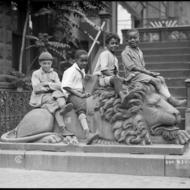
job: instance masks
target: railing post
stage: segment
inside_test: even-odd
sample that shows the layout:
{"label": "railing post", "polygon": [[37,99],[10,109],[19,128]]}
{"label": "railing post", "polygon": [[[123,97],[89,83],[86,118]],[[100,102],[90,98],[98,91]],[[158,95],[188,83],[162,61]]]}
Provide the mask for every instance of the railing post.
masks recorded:
{"label": "railing post", "polygon": [[186,130],[190,131],[190,79],[186,79],[185,82],[186,86],[187,100],[187,107],[185,113],[185,130]]}

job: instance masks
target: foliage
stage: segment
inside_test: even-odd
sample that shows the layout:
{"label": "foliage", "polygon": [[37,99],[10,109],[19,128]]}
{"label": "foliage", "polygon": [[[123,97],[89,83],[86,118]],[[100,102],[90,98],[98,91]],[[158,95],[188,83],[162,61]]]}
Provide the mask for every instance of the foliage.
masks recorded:
{"label": "foliage", "polygon": [[[73,31],[75,29],[79,30],[89,38],[89,39],[94,40],[94,37],[90,35],[87,31],[81,28],[79,22],[86,22],[97,31],[101,28],[95,24],[86,16],[87,12],[93,13],[92,12],[96,13],[105,7],[106,7],[106,2],[99,2],[95,0],[85,1],[72,1],[68,0],[60,1],[55,1],[54,0],[44,3],[43,7],[36,12],[31,12],[31,14],[37,17],[43,15],[48,15],[48,19],[50,19],[52,28],[54,29],[54,32],[59,31],[58,33],[62,38],[58,40],[46,33],[39,33],[38,36],[32,35],[27,35],[26,37],[35,43],[25,48],[29,49],[34,47],[39,49],[39,53],[47,49],[53,56],[58,57],[60,64],[72,64],[73,60],[73,53],[79,46],[79,40]],[[37,59],[38,54],[33,60],[30,66],[30,70]]]}
{"label": "foliage", "polygon": [[31,80],[31,76],[28,76],[23,73],[22,73],[18,71],[12,71],[9,73],[10,75],[15,77],[14,80],[11,81],[11,83],[14,87],[19,88],[25,89],[26,90],[30,90],[32,89]]}
{"label": "foliage", "polygon": [[98,11],[99,11],[106,7],[108,5],[104,2],[95,0],[83,1],[80,0],[76,1],[64,0],[66,1],[52,1],[52,4],[48,4],[47,7],[44,7],[34,14],[35,16],[46,15],[48,15],[47,14],[52,16],[55,29],[58,28],[63,30],[64,32],[64,42],[68,44],[73,44],[76,48],[77,46],[76,40],[77,42],[77,37],[73,35],[73,29],[81,29],[79,25],[80,20],[81,21],[86,22],[94,28],[94,29],[98,30],[101,28],[95,24],[89,19],[88,20],[87,14],[88,12],[93,13],[97,16]]}
{"label": "foliage", "polygon": [[54,41],[50,41],[48,40],[52,38],[52,36],[50,36],[46,33],[40,33],[39,32],[38,37],[37,37],[33,35],[26,35],[26,39],[27,38],[31,40],[33,40],[36,42],[32,45],[27,47],[26,49],[33,48],[31,47],[36,47],[40,49],[40,52],[45,51],[53,52],[57,54],[57,56],[59,56],[64,59],[66,59],[65,51],[64,51],[65,49],[71,47],[67,44]]}

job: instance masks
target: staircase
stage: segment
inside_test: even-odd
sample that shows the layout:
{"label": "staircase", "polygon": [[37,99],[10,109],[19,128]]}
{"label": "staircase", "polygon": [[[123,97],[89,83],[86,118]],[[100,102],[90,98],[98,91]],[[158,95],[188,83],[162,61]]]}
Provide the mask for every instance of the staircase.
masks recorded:
{"label": "staircase", "polygon": [[[147,69],[152,71],[159,72],[165,79],[170,91],[172,95],[179,99],[186,98],[186,94],[185,79],[190,78],[190,41],[181,41],[177,42],[159,42],[149,43],[145,42],[140,44],[140,47],[144,54],[144,58],[146,63],[146,67]],[[185,107],[179,107],[178,109],[180,110],[182,117],[181,129],[184,129],[185,125]],[[123,43],[119,48],[117,52],[117,55],[119,59],[119,62],[121,62],[121,52],[124,48],[125,46]]]}

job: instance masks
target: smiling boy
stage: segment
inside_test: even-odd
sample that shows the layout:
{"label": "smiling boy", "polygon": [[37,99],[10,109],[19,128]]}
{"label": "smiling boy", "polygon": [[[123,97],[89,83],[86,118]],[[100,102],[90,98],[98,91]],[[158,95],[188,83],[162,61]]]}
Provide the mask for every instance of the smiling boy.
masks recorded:
{"label": "smiling boy", "polygon": [[83,83],[86,77],[85,70],[86,67],[88,63],[88,53],[84,50],[80,49],[78,50],[77,50],[75,54],[75,58],[76,62],[63,73],[62,82],[62,89],[67,91],[68,92],[69,100],[73,105],[81,125],[85,133],[86,141],[87,139],[86,144],[91,144],[91,143],[94,139],[98,137],[98,134],[92,133],[89,128],[87,120],[86,111],[87,111],[86,104],[86,98],[90,96],[90,94],[85,92],[85,91]]}
{"label": "smiling boy", "polygon": [[178,100],[170,94],[169,90],[166,84],[165,80],[159,73],[150,71],[145,68],[145,64],[143,54],[139,47],[138,48],[139,38],[139,33],[137,29],[132,29],[128,31],[127,36],[127,40],[128,44],[122,52],[121,55],[122,57],[122,61],[125,66],[126,69],[129,73],[134,75],[135,76],[131,80],[145,83],[149,83],[153,84],[160,94],[164,96],[169,103],[176,107],[181,106],[186,104],[186,100]]}
{"label": "smiling boy", "polygon": [[103,52],[100,54],[93,74],[99,76],[99,85],[103,87],[112,86],[120,98],[121,100],[122,105],[125,106],[127,99],[128,98],[129,98],[128,94],[124,94],[123,91],[122,85],[126,80],[118,75],[119,70],[118,61],[117,56],[116,58],[115,52],[118,47],[120,40],[119,36],[116,34],[112,33],[108,33],[105,40],[106,46]]}

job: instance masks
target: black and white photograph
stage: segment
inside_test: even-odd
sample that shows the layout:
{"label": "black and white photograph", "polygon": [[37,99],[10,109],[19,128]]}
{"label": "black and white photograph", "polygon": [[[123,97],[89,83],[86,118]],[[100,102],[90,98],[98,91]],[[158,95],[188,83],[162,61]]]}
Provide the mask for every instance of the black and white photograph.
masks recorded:
{"label": "black and white photograph", "polygon": [[157,189],[168,188],[190,188],[190,1],[120,1],[82,0],[0,0],[0,188],[88,188],[92,189],[109,188],[153,188]]}

